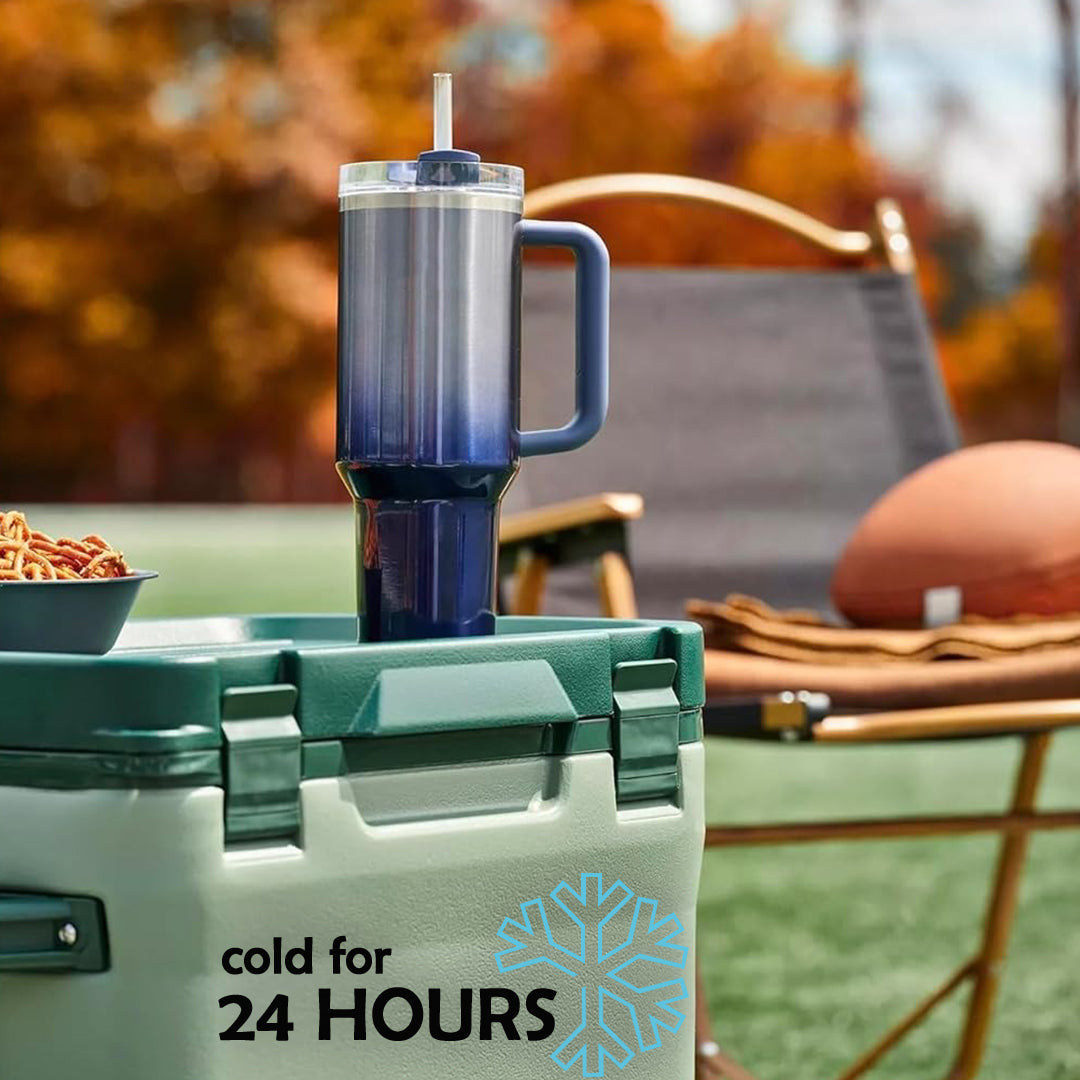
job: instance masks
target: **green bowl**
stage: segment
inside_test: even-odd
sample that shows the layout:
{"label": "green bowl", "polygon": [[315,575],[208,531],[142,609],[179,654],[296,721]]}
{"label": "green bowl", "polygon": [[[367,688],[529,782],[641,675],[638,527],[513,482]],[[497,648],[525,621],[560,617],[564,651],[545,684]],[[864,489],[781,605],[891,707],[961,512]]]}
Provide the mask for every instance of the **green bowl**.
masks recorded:
{"label": "green bowl", "polygon": [[126,577],[70,580],[32,581],[0,581],[0,651],[57,652],[102,655],[112,648],[131,610],[142,583],[158,575],[152,571],[134,571]]}

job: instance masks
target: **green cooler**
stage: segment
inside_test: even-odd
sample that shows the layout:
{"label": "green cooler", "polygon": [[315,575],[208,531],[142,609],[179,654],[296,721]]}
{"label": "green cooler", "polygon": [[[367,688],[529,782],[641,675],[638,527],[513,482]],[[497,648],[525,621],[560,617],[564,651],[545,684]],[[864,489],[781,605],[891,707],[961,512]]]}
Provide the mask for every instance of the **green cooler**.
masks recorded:
{"label": "green cooler", "polygon": [[692,624],[503,618],[494,637],[357,646],[355,618],[312,616],[133,621],[107,657],[0,653],[0,1079],[7,1080],[533,1080],[566,1075],[688,1080],[692,1077],[694,913],[703,840],[702,653],[700,629]]}

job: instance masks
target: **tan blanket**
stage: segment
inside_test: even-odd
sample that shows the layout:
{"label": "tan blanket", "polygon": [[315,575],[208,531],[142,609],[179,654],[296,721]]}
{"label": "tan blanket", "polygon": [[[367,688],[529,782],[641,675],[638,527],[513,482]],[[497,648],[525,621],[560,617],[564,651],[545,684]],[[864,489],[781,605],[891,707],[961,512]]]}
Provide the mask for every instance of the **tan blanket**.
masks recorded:
{"label": "tan blanket", "polygon": [[816,665],[920,664],[946,659],[989,660],[1010,658],[1080,646],[1080,614],[1054,619],[1021,616],[1006,620],[988,620],[971,617],[941,628],[901,630],[852,628],[828,622],[814,612],[796,610],[778,611],[759,600],[733,593],[720,603],[692,600],[687,603],[687,615],[703,625],[707,648]]}

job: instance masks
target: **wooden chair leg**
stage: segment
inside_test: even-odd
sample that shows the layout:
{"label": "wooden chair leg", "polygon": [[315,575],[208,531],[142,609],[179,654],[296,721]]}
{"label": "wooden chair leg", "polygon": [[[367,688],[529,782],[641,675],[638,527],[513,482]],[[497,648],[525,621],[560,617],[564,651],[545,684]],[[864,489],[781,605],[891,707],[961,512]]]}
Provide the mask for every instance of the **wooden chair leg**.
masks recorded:
{"label": "wooden chair leg", "polygon": [[[980,952],[974,961],[975,969],[974,981],[959,1050],[947,1080],[970,1080],[979,1071],[988,1037],[1003,964],[1016,910],[1019,890],[1031,832],[1024,829],[1009,832],[1002,838],[994,885],[987,910]],[[1050,732],[1039,732],[1026,737],[1015,783],[1011,809],[1013,814],[1026,814],[1035,810],[1046,755],[1051,739]]]}
{"label": "wooden chair leg", "polygon": [[634,619],[638,617],[638,612],[632,575],[625,556],[621,552],[609,551],[601,555],[596,564],[597,581],[602,611],[604,617],[622,619]]}
{"label": "wooden chair leg", "polygon": [[526,551],[521,557],[515,571],[510,611],[513,615],[538,615],[540,612],[549,564],[546,558]]}
{"label": "wooden chair leg", "polygon": [[695,1080],[757,1080],[754,1076],[727,1055],[716,1042],[713,1035],[700,959],[695,965]]}

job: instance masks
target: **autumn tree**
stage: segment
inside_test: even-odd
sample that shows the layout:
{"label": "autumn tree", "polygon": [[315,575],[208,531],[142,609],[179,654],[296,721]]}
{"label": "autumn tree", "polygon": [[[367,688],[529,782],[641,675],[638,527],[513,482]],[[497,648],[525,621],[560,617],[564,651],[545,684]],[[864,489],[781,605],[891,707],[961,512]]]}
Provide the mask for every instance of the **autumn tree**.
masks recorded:
{"label": "autumn tree", "polygon": [[1060,434],[1067,441],[1080,445],[1080,68],[1077,55],[1077,17],[1073,0],[1053,0],[1058,29],[1061,142],[1061,186],[1058,218],[1062,244],[1061,261],[1060,319],[1061,327]]}
{"label": "autumn tree", "polygon": [[360,156],[414,153],[426,134],[425,86],[440,43],[449,31],[444,12],[425,0],[372,0],[351,7],[314,0],[270,5],[211,0],[134,2],[79,0],[7,0],[0,23],[0,157],[5,199],[0,214],[0,463],[0,487],[6,500],[117,494],[145,498],[238,497],[253,489],[243,475],[269,454],[291,450],[312,403],[334,377],[336,172],[339,163]]}
{"label": "autumn tree", "polygon": [[970,309],[962,320],[951,320],[943,327],[942,348],[947,377],[971,438],[1029,437],[1058,438],[1080,444],[1080,159],[1078,104],[1080,81],[1077,64],[1077,27],[1073,0],[1051,0],[1057,22],[1059,50],[1059,180],[1055,191],[1047,198],[1022,263],[1017,285],[1002,298]]}
{"label": "autumn tree", "polygon": [[[198,499],[324,498],[338,491],[327,453],[332,442],[336,289],[336,178],[340,162],[413,156],[430,142],[430,72],[447,66],[459,75],[458,141],[492,160],[523,164],[530,186],[603,171],[661,171],[713,177],[775,197],[834,224],[866,227],[877,195],[899,192],[920,239],[930,240],[942,216],[918,184],[897,184],[853,127],[835,121],[851,73],[804,62],[784,47],[774,25],[746,15],[711,40],[688,39],[676,32],[659,0],[555,0],[508,15],[461,0],[278,0],[6,0],[0,23],[0,173],[5,183],[0,225],[0,502],[56,498]],[[815,265],[824,258],[773,228],[709,210],[642,202],[577,208],[604,235],[617,263]],[[935,298],[938,261],[928,256],[926,282]]]}

